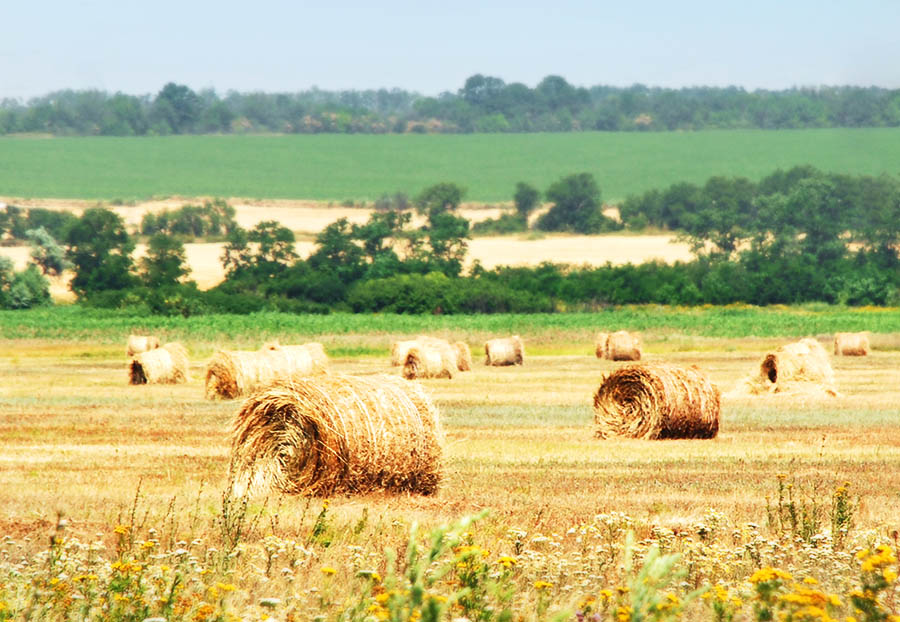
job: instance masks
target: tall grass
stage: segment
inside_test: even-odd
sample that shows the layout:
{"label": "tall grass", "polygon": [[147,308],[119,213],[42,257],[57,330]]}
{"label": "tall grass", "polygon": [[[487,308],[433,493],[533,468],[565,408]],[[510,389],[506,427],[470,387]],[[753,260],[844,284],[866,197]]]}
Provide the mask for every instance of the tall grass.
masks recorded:
{"label": "tall grass", "polygon": [[778,131],[747,130],[673,133],[576,133],[488,135],[381,135],[102,137],[61,138],[38,140],[0,138],[0,196],[77,198],[84,199],[132,199],[173,195],[190,196],[209,195],[254,198],[301,198],[323,200],[374,199],[385,192],[404,191],[412,194],[435,182],[452,181],[468,187],[468,200],[486,201],[510,200],[516,182],[523,180],[542,188],[562,176],[584,171],[594,174],[608,201],[680,181],[700,183],[713,175],[742,176],[757,179],[777,168],[809,163],[825,170],[856,174],[899,173],[895,164],[900,158],[900,128]]}

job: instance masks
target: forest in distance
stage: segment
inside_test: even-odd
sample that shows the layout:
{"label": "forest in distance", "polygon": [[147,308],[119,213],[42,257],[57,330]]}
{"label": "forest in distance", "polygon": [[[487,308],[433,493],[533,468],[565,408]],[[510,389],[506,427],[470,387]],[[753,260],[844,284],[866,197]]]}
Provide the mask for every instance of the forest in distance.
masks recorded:
{"label": "forest in distance", "polygon": [[430,96],[396,88],[332,91],[313,89],[290,93],[196,91],[185,85],[169,81],[155,94],[137,95],[97,90],[60,90],[24,101],[7,98],[0,102],[0,135],[31,133],[65,136],[151,136],[177,134],[262,133],[310,134],[325,133],[506,133],[596,131],[655,131],[721,129],[774,129],[892,127],[900,126],[900,89],[848,86],[797,87],[783,90],[747,90],[736,86],[664,88],[637,84],[625,87],[604,85],[577,87],[558,75],[548,75],[534,87],[476,73],[457,89]]}

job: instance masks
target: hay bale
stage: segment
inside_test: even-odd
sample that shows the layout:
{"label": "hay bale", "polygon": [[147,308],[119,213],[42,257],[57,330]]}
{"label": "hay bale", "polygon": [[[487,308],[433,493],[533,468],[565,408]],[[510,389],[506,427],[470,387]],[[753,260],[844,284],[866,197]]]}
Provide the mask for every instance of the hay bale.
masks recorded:
{"label": "hay bale", "polygon": [[815,394],[837,396],[834,374],[827,352],[817,340],[810,338],[805,338],[800,341],[780,346],[773,352],[766,354],[759,366],[758,372],[740,381],[738,385],[728,396],[735,397],[773,393],[793,393],[811,396]]}
{"label": "hay bale", "polygon": [[149,351],[160,347],[159,339],[153,336],[135,335],[133,334],[128,336],[126,352],[127,356],[131,357],[139,353]]}
{"label": "hay bale", "polygon": [[459,371],[469,371],[472,369],[473,363],[470,347],[464,342],[455,342],[453,345],[456,351],[457,357],[457,366]]}
{"label": "hay bale", "polygon": [[489,340],[485,344],[485,352],[486,356],[485,365],[491,366],[524,365],[525,349],[520,336],[516,335],[508,338],[502,338]]}
{"label": "hay bale", "polygon": [[595,424],[595,435],[601,439],[616,436],[644,439],[713,438],[718,434],[720,411],[720,391],[698,368],[686,368],[662,364],[638,364],[623,367],[606,376],[594,396]]}
{"label": "hay bale", "polygon": [[408,340],[404,341],[394,342],[391,347],[391,366],[402,366],[405,362],[409,349],[413,347],[417,344],[417,340]]}
{"label": "hay bale", "polygon": [[402,376],[407,379],[434,378],[445,378],[452,379],[458,369],[457,355],[456,351],[448,345],[442,348],[441,344],[416,342],[418,343],[409,349],[403,365]]}
{"label": "hay bale", "polygon": [[287,352],[304,350],[308,352],[313,361],[314,371],[319,372],[327,372],[329,365],[329,359],[321,343],[315,342],[311,342],[299,345],[282,345],[277,340],[268,342],[263,345],[262,351],[287,351]]}
{"label": "hay bale", "polygon": [[129,384],[173,384],[186,383],[188,379],[189,362],[187,351],[180,343],[172,342],[166,344],[160,348],[138,353],[133,357],[129,365]]}
{"label": "hay bale", "polygon": [[642,355],[640,340],[639,336],[625,331],[618,331],[609,335],[605,350],[605,355],[609,360],[620,361],[633,361],[640,360]]}
{"label": "hay bale", "polygon": [[868,356],[870,349],[869,339],[867,332],[851,333],[842,332],[844,333],[836,333],[834,339],[834,354],[844,356]]}
{"label": "hay bale", "polygon": [[359,377],[336,374],[285,379],[248,397],[235,419],[232,435],[232,474],[235,492],[260,491],[273,487],[285,493],[326,496],[336,494],[363,493],[377,489],[425,494],[434,494],[441,479],[440,465],[443,437],[438,412],[420,385],[392,376]]}
{"label": "hay bale", "polygon": [[607,354],[606,355],[608,341],[609,337],[609,333],[605,332],[599,332],[596,339],[595,349],[595,353],[596,357],[601,359],[606,358]]}
{"label": "hay bale", "polygon": [[275,349],[266,349],[255,352],[245,351],[220,351],[214,354],[207,367],[205,385],[207,398],[212,399],[219,398],[232,399],[249,393],[258,388],[272,383],[277,380],[295,375],[313,374],[323,370],[315,365],[312,356],[306,348],[287,348],[279,347]]}

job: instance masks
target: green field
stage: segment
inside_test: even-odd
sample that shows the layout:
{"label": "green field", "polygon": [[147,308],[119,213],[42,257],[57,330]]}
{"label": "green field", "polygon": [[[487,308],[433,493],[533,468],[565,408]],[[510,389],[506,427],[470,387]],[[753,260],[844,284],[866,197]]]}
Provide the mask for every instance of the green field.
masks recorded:
{"label": "green field", "polygon": [[563,175],[585,171],[595,174],[606,200],[614,201],[635,193],[681,181],[703,182],[712,175],[746,176],[755,180],[778,168],[808,163],[829,171],[857,174],[900,173],[900,128],[773,131],[711,131],[688,133],[595,133],[451,135],[177,136],[171,137],[103,138],[0,139],[0,196],[12,197],[129,200],[165,196],[218,196],[266,199],[293,198],[322,200],[373,199],[385,192],[404,191],[412,195],[433,182],[451,181],[466,185],[468,201],[509,201],[516,181],[526,181],[542,188]]}
{"label": "green field", "polygon": [[493,335],[519,333],[540,351],[574,353],[578,348],[591,347],[596,331],[623,330],[638,331],[662,350],[704,349],[703,341],[739,338],[789,338],[813,335],[827,336],[840,331],[872,331],[875,349],[898,349],[892,334],[900,332],[900,308],[850,308],[813,304],[804,306],[763,308],[748,306],[682,308],[647,305],[613,308],[595,313],[459,315],[455,316],[332,313],[328,315],[298,315],[272,312],[243,315],[207,315],[188,318],[140,315],[119,311],[89,309],[72,305],[22,311],[0,311],[0,339],[22,339],[121,345],[130,333],[152,333],[164,340],[182,340],[198,346],[226,342],[255,349],[261,340],[278,339],[287,342],[298,339],[326,340],[329,350],[345,355],[381,353],[398,336],[425,333],[443,335],[476,344]]}

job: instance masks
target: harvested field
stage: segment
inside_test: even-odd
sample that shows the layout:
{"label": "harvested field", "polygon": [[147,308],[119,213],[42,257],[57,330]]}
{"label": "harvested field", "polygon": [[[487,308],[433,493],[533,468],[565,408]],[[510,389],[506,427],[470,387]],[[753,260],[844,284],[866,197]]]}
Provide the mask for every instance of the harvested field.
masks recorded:
{"label": "harvested field", "polygon": [[[599,326],[561,343],[538,331],[524,334],[530,346],[527,366],[489,367],[478,364],[452,381],[427,379],[420,382],[440,412],[446,434],[441,485],[432,497],[376,492],[351,497],[335,494],[325,500],[273,495],[252,503],[241,537],[232,606],[256,608],[263,597],[285,599],[310,588],[347,598],[360,570],[384,572],[383,549],[404,550],[412,522],[420,524],[422,543],[433,526],[487,510],[489,514],[466,529],[475,545],[491,552],[484,562],[495,568],[499,557],[520,551],[514,577],[520,608],[535,607],[533,583],[551,579],[571,589],[547,592],[553,608],[575,608],[584,593],[563,570],[583,561],[584,544],[620,547],[629,528],[640,541],[664,532],[675,547],[686,547],[699,525],[714,526],[703,548],[741,549],[756,536],[781,544],[761,552],[760,563],[786,567],[803,564],[807,553],[790,547],[791,535],[767,524],[767,504],[776,499],[781,481],[820,500],[829,510],[833,492],[846,481],[854,499],[861,498],[846,545],[837,553],[817,548],[819,556],[851,556],[864,534],[877,539],[900,527],[895,512],[900,476],[900,351],[875,349],[869,356],[833,358],[838,398],[769,395],[722,398],[719,434],[711,440],[594,439],[592,399],[600,378],[624,364],[595,358],[584,342]],[[123,390],[121,338],[104,343],[70,334],[59,340],[5,339],[0,354],[0,434],[5,446],[0,461],[0,532],[13,539],[0,550],[45,550],[59,510],[66,514],[66,538],[91,543],[100,533],[107,552],[115,556],[119,524],[135,533],[135,552],[155,533],[161,555],[170,556],[183,540],[199,558],[223,547],[221,516],[240,510],[221,495],[228,486],[231,424],[242,403],[203,400],[205,358],[194,358],[187,383]],[[715,385],[729,387],[755,367],[777,340],[706,338],[680,341],[643,332],[645,361],[703,368]],[[380,373],[400,375],[385,355],[387,345],[403,335],[377,334],[379,347],[369,356],[331,356],[332,372],[365,376]],[[847,573],[837,575],[811,563],[804,572],[842,596],[852,588],[855,569],[844,562]],[[729,557],[728,581],[741,582],[755,570],[753,562]],[[719,580],[691,565],[691,585]],[[207,341],[183,339],[190,352],[210,352]],[[598,578],[598,587],[616,583],[615,563]],[[268,580],[264,580],[267,548],[279,552]],[[300,595],[297,606],[319,608],[319,599]],[[295,542],[305,551],[292,567]],[[329,350],[337,335],[319,335]],[[554,345],[535,354],[532,342]],[[213,573],[210,580],[228,585],[226,577]],[[244,342],[221,341],[220,347],[238,347]],[[281,588],[285,567],[292,576]],[[831,529],[827,517],[819,528]]]}

